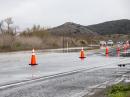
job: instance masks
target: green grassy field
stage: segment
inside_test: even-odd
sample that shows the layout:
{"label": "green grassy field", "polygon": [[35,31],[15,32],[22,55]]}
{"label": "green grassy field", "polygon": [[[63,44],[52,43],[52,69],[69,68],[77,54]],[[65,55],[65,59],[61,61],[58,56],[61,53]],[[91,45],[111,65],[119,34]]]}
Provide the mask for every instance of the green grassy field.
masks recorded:
{"label": "green grassy field", "polygon": [[130,84],[126,84],[121,83],[114,85],[108,89],[107,96],[110,97],[130,97]]}

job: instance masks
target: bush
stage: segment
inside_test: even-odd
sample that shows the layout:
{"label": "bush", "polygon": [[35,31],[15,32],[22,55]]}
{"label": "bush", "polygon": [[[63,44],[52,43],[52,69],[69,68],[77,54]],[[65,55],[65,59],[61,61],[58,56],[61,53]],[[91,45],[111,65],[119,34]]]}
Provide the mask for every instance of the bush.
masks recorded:
{"label": "bush", "polygon": [[123,84],[115,84],[117,85],[113,85],[111,88],[110,93],[113,93],[125,90],[125,88]]}
{"label": "bush", "polygon": [[13,43],[15,38],[14,37],[13,35],[7,34],[0,34],[0,49],[4,49],[2,50],[6,49],[10,49],[12,45],[12,43]]}
{"label": "bush", "polygon": [[40,48],[42,45],[42,40],[40,38],[36,37],[16,37],[16,38],[12,46],[12,48],[17,49],[21,49],[19,48],[23,49],[36,48]]}

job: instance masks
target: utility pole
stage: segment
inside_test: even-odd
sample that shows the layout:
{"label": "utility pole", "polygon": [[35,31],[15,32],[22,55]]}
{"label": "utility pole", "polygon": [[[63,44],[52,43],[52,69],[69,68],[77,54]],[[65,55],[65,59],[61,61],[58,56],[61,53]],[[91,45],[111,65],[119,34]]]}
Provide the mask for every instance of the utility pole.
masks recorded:
{"label": "utility pole", "polygon": [[68,40],[67,43],[67,52],[68,54],[69,47]]}
{"label": "utility pole", "polygon": [[92,48],[92,38],[91,40],[91,50]]}
{"label": "utility pole", "polygon": [[64,51],[64,30],[63,32],[63,53]]}

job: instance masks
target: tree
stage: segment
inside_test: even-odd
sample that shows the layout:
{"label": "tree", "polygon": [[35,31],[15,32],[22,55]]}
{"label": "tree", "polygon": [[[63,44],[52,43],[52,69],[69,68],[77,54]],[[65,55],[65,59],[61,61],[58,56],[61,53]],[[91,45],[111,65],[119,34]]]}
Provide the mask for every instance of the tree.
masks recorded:
{"label": "tree", "polygon": [[0,32],[3,33],[4,32],[2,28],[3,24],[3,20],[1,21],[0,22]]}
{"label": "tree", "polygon": [[13,26],[13,21],[11,17],[10,17],[8,18],[7,18],[3,20],[0,21],[0,32],[3,34],[7,34],[16,35],[17,33],[16,32],[19,27],[14,25]]}
{"label": "tree", "polygon": [[7,25],[7,33],[13,33],[11,28],[10,25],[13,24],[12,18],[10,17],[8,18],[7,18],[4,20]]}

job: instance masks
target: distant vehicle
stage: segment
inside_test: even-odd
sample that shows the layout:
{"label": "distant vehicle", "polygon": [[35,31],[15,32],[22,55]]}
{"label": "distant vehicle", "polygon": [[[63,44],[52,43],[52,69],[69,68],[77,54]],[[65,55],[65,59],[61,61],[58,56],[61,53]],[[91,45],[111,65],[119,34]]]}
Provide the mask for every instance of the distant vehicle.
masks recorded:
{"label": "distant vehicle", "polygon": [[125,43],[123,41],[119,41],[115,44],[123,45]]}
{"label": "distant vehicle", "polygon": [[105,47],[107,43],[105,42],[107,41],[100,41],[100,46],[101,46]]}
{"label": "distant vehicle", "polygon": [[127,39],[126,44],[130,44],[130,41],[128,40]]}
{"label": "distant vehicle", "polygon": [[112,40],[108,40],[107,43],[108,46],[113,46],[114,42]]}

